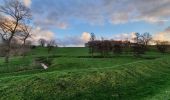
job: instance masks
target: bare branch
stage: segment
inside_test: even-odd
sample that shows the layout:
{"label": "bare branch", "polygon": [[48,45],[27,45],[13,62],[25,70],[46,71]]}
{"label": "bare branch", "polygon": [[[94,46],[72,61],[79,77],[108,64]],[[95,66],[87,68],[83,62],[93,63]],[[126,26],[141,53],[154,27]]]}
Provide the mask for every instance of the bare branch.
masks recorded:
{"label": "bare branch", "polygon": [[30,9],[23,4],[24,3],[19,0],[4,0],[4,5],[0,6],[0,15],[1,13],[0,19],[1,17],[0,24],[0,31],[2,31],[1,36],[4,39],[2,40],[6,40],[7,43],[6,62],[8,62],[9,54],[10,56],[11,47],[11,43],[13,39],[17,39],[19,37],[23,36],[24,38],[24,45],[27,38],[28,38],[30,34],[30,30],[26,30],[28,29],[28,27],[24,25],[26,24],[23,22],[30,20],[31,18],[31,14]]}

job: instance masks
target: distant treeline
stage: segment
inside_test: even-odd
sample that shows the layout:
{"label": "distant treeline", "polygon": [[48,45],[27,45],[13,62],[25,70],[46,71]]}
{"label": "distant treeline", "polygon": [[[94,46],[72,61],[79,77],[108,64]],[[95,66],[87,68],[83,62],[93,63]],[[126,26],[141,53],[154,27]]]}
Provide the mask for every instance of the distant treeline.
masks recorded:
{"label": "distant treeline", "polygon": [[109,56],[113,54],[114,55],[119,55],[123,53],[133,54],[133,55],[138,57],[145,53],[146,51],[150,50],[150,47],[154,47],[158,51],[162,53],[166,53],[170,47],[169,44],[169,42],[165,41],[154,41],[156,45],[150,45],[149,42],[152,41],[152,36],[148,33],[141,34],[137,33],[136,32],[136,37],[132,40],[135,42],[131,42],[127,40],[126,41],[120,40],[122,41],[110,40],[106,40],[102,39],[100,40],[96,40],[95,37],[94,33],[91,33],[91,38],[89,42],[84,45],[89,48],[89,53],[91,54],[92,58],[96,52],[97,53],[101,54],[101,56],[105,57]]}

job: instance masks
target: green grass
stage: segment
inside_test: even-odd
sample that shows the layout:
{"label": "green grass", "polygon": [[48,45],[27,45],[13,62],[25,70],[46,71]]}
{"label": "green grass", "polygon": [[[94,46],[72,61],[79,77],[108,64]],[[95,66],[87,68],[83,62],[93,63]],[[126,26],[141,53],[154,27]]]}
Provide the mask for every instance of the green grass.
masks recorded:
{"label": "green grass", "polygon": [[2,59],[0,59],[0,100],[166,100],[170,99],[170,54],[162,55],[158,53],[154,52],[149,52],[142,58],[136,58],[132,56],[124,54],[121,56],[114,56],[110,58],[89,58],[88,49],[86,48],[59,48],[55,50],[50,54],[50,58],[51,64],[48,70],[44,70],[39,66],[34,63],[35,59],[42,56],[45,60],[47,56],[47,51],[43,48],[38,48],[34,50],[24,59],[21,57],[17,57],[11,58],[9,65],[4,64]]}

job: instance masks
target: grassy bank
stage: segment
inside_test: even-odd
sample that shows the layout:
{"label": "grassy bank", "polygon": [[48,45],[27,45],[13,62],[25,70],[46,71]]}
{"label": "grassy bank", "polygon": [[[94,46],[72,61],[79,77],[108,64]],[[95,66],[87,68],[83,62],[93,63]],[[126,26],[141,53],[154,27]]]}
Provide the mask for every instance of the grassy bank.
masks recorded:
{"label": "grassy bank", "polygon": [[[158,53],[152,52],[147,53],[143,58],[136,58],[132,56],[126,55],[121,56],[117,57],[105,58],[88,58],[88,53],[86,53],[87,49],[83,48],[73,48],[61,50],[65,48],[60,48],[62,49],[55,50],[56,55],[51,58],[51,64],[48,70],[45,71],[40,67],[35,66],[29,67],[28,66],[19,71],[12,67],[11,65],[9,66],[10,70],[6,69],[0,73],[0,99],[5,100],[57,100],[119,100],[166,100],[170,99],[170,86],[169,88],[170,82],[170,58],[169,54],[163,56]],[[26,63],[31,66],[35,58],[41,56],[46,56],[45,49],[37,49],[31,53],[35,55],[29,56],[28,57],[30,63]],[[20,65],[19,61],[23,58],[18,57],[13,60],[10,60],[14,63],[13,65]],[[42,55],[36,55],[33,53],[41,51]],[[1,62],[1,71],[4,66]],[[80,51],[83,51],[82,56]]]}

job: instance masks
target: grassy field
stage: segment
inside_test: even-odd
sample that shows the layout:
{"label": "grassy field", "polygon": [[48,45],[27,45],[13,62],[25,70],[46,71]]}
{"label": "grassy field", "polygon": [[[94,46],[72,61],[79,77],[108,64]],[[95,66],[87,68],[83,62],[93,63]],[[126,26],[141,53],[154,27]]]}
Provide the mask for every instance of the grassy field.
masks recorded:
{"label": "grassy field", "polygon": [[[102,58],[96,55],[93,59],[89,56],[87,48],[58,48],[52,51],[50,55],[47,54],[46,48],[37,48],[32,50],[29,55],[24,58],[22,57],[12,57],[9,64],[3,63],[3,58],[0,58],[0,100],[170,100],[170,54],[163,55],[155,51],[151,51],[146,53],[142,58],[136,58],[129,54],[123,54],[119,56],[113,56],[106,58]],[[44,70],[40,65],[36,64],[36,59],[47,59],[47,56],[49,60],[48,64],[50,69]]]}

